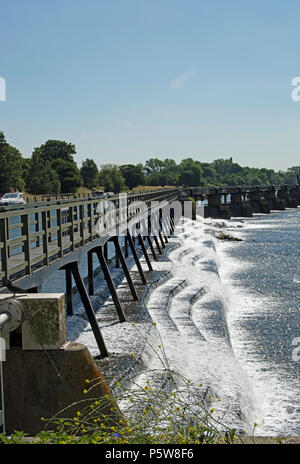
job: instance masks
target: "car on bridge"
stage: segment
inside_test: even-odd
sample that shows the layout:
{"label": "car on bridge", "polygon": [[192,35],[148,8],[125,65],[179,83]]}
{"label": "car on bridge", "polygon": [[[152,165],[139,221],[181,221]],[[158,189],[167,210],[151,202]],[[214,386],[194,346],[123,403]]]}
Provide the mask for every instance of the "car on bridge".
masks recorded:
{"label": "car on bridge", "polygon": [[5,193],[0,200],[0,205],[23,205],[27,203],[23,197],[23,193],[19,192],[11,192],[9,193]]}

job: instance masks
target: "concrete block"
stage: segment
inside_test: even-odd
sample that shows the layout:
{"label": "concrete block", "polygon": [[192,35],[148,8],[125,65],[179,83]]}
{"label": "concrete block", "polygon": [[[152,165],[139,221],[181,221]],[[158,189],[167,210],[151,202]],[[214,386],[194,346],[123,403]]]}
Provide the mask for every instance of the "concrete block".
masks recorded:
{"label": "concrete block", "polygon": [[[22,340],[22,350],[28,350],[58,349],[66,343],[65,301],[63,293],[51,294],[45,294],[41,293],[35,294],[31,293],[27,294],[24,291],[24,294],[17,295],[13,298],[20,300],[25,307],[25,320],[20,328]],[[6,298],[12,298],[12,294],[0,294],[0,301]]]}

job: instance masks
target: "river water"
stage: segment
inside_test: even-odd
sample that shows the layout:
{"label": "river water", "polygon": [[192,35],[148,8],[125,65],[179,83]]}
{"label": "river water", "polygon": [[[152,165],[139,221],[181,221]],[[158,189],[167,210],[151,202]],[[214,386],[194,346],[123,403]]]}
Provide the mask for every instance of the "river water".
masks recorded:
{"label": "river water", "polygon": [[220,277],[229,289],[230,297],[227,314],[227,320],[233,351],[241,366],[250,381],[249,387],[252,391],[255,417],[258,424],[257,433],[275,435],[285,434],[300,435],[300,359],[297,348],[300,342],[300,313],[300,209],[273,213],[243,220],[243,226],[236,235],[242,238],[242,242],[233,242],[229,244],[217,244],[217,252],[220,257]]}
{"label": "river water", "polygon": [[[196,223],[186,219],[183,226],[177,227],[174,241],[179,240],[181,246],[169,253],[173,278],[154,290],[147,305],[149,313],[157,325],[170,366],[192,381],[196,385],[201,385],[204,393],[209,393],[210,403],[215,409],[214,416],[224,424],[252,434],[256,423],[255,435],[300,435],[300,233],[300,209],[255,216],[249,219],[235,219],[228,221],[198,218]],[[217,238],[221,231],[242,241],[222,241]],[[155,371],[159,363],[154,358],[147,368]],[[169,263],[160,263],[161,269]],[[144,381],[141,374],[140,383]]]}

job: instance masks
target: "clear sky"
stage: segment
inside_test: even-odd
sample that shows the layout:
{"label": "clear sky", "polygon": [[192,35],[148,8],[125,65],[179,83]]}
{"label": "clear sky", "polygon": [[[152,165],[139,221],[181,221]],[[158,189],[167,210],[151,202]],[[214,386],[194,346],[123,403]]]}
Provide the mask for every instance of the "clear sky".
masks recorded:
{"label": "clear sky", "polygon": [[0,76],[6,79],[6,102],[0,102],[0,130],[4,131],[8,142],[20,149],[23,155],[29,158],[33,149],[49,139],[62,139],[75,144],[77,149],[76,162],[91,156],[97,163],[143,163],[148,157],[172,157],[178,161],[190,156],[201,161],[211,161],[219,157],[233,156],[233,160],[243,165],[281,169],[300,163],[300,103],[291,100],[291,80],[300,74],[300,5],[299,1],[255,0],[84,0],[0,0]]}

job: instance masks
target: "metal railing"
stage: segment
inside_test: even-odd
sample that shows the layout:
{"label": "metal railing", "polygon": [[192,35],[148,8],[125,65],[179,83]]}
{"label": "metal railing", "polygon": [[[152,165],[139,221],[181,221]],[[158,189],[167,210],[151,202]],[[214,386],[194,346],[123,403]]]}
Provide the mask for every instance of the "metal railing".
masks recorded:
{"label": "metal railing", "polygon": [[[54,261],[61,258],[92,241],[99,238],[96,226],[97,222],[105,212],[107,201],[113,201],[116,208],[116,225],[107,220],[107,230],[113,225],[118,226],[120,212],[118,195],[103,199],[97,198],[64,200],[52,201],[27,205],[21,207],[11,206],[0,212],[0,282],[6,279],[15,279],[25,276],[30,276],[38,269],[44,266],[48,266]],[[180,189],[164,189],[150,192],[127,194],[127,207],[133,202],[145,202],[149,211],[153,201],[172,201],[179,197]]]}

